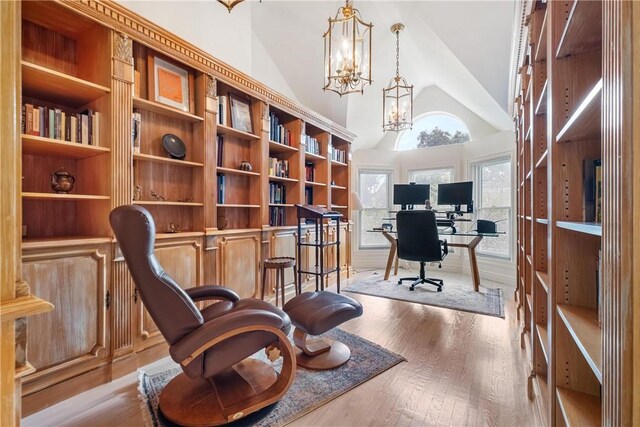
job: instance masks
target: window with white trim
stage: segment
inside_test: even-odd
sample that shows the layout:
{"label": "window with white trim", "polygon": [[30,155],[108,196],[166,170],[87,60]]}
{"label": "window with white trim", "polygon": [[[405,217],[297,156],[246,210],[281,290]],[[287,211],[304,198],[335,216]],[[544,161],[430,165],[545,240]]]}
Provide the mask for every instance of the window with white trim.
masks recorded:
{"label": "window with white trim", "polygon": [[474,185],[477,219],[483,219],[495,221],[497,226],[497,231],[507,233],[501,236],[483,239],[477,249],[478,254],[511,259],[512,249],[511,225],[512,217],[512,162],[510,157],[504,157],[474,164],[473,169],[475,185]]}
{"label": "window with white trim", "polygon": [[359,170],[358,175],[358,194],[361,200],[363,207],[359,214],[359,248],[367,249],[389,247],[388,242],[381,233],[369,232],[375,227],[380,227],[383,223],[388,222],[389,212],[391,204],[391,197],[392,171],[388,170]]}
{"label": "window with white trim", "polygon": [[418,184],[430,184],[430,198],[431,204],[434,209],[437,209],[438,184],[454,182],[454,168],[439,168],[437,169],[433,169],[413,170],[409,171],[409,182],[414,182]]}
{"label": "window with white trim", "polygon": [[461,119],[449,113],[441,112],[430,112],[415,119],[412,129],[404,131],[400,134],[397,140],[395,149],[398,151],[462,144],[471,141],[469,129]]}

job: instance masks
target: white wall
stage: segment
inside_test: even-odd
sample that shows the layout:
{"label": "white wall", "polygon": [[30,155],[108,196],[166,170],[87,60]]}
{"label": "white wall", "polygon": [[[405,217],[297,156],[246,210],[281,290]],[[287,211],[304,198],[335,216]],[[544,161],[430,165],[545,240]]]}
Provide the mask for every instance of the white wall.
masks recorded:
{"label": "white wall", "polygon": [[[352,181],[356,186],[359,169],[380,169],[393,171],[394,183],[407,183],[410,170],[449,167],[454,168],[455,180],[471,180],[472,163],[493,158],[508,156],[515,160],[514,133],[507,131],[499,132],[445,93],[437,87],[431,87],[422,92],[414,104],[414,111],[441,111],[453,114],[461,118],[469,128],[473,140],[465,144],[399,152],[393,151],[397,134],[388,133],[376,149],[358,150],[353,153],[353,174]],[[512,260],[507,260],[478,256],[481,278],[492,280],[511,285],[515,284],[515,227],[511,233],[514,251]],[[359,239],[358,216],[354,215],[356,222],[352,257],[354,268],[383,268],[386,264],[389,249],[373,249],[359,250],[358,245]],[[449,255],[443,265],[444,271],[470,271],[470,267],[467,250],[457,247],[454,253]],[[512,205],[515,213],[515,166],[512,174],[514,183],[512,197]],[[512,217],[512,224],[516,223]]]}

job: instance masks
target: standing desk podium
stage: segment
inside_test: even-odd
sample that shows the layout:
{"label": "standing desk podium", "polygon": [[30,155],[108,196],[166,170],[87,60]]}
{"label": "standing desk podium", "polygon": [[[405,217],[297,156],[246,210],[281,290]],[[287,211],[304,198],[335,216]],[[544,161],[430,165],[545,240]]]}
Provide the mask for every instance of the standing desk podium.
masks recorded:
{"label": "standing desk podium", "polygon": [[[297,206],[298,228],[298,233],[297,256],[300,264],[302,257],[302,247],[306,246],[315,248],[315,269],[309,272],[311,266],[307,266],[308,270],[304,270],[302,265],[299,265],[298,272],[298,294],[302,293],[302,273],[315,276],[316,290],[324,291],[325,277],[336,271],[337,288],[337,292],[340,293],[340,253],[339,249],[340,241],[340,218],[344,217],[341,213],[316,205],[297,205]],[[315,230],[315,242],[302,242],[302,222],[304,219],[307,224],[309,220],[314,224]],[[336,266],[325,271],[324,249],[331,246],[336,246]],[[324,241],[325,220],[327,220],[327,228],[334,219],[336,222],[336,239],[332,242]]]}

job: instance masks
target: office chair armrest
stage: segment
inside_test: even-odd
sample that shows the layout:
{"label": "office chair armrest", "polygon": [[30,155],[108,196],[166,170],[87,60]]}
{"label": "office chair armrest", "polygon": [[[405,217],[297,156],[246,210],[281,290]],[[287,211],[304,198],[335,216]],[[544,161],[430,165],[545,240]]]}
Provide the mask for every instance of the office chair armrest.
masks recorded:
{"label": "office chair armrest", "polygon": [[237,293],[230,289],[225,287],[213,285],[209,285],[205,286],[201,286],[185,289],[185,291],[193,301],[199,301],[213,299],[218,299],[227,300],[233,302],[239,301],[240,297]]}
{"label": "office chair armrest", "polygon": [[248,309],[237,311],[212,319],[182,338],[171,346],[169,350],[171,357],[185,367],[198,356],[211,347],[233,336],[254,331],[265,331],[273,333],[275,337],[277,331],[281,332],[284,321],[279,315],[265,310],[255,309]]}
{"label": "office chair armrest", "polygon": [[440,242],[443,247],[443,255],[447,255],[448,253],[448,243],[446,239],[445,240],[441,240]]}

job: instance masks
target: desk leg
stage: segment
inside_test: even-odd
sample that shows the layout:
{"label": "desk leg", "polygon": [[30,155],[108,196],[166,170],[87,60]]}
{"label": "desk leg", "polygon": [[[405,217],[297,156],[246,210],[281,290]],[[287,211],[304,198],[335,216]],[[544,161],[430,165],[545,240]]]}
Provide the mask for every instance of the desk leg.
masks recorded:
{"label": "desk leg", "polygon": [[470,262],[472,277],[473,279],[474,291],[479,292],[480,279],[478,266],[477,261],[476,252],[476,248],[483,238],[483,236],[477,236],[470,242],[469,242],[468,246]]}
{"label": "desk leg", "polygon": [[[397,240],[393,236],[386,232],[382,232],[383,236],[389,241],[390,245],[389,254],[387,263],[385,271],[384,280],[388,280],[389,278],[392,266],[393,266],[394,258],[396,258],[397,250]],[[397,266],[396,268],[396,275],[397,273]]]}
{"label": "desk leg", "polygon": [[398,270],[399,260],[397,252],[397,247],[396,249],[395,260],[394,275],[398,276]]}

